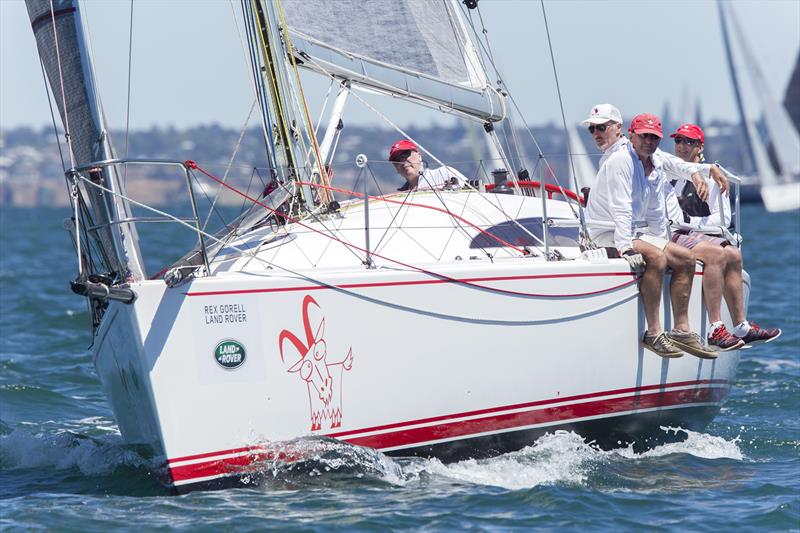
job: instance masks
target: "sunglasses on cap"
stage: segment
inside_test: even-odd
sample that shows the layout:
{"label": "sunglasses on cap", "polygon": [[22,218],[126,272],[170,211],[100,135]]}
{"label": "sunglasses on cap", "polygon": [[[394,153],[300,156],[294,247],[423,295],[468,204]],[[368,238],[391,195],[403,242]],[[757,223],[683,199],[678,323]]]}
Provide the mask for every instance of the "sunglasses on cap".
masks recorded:
{"label": "sunglasses on cap", "polygon": [[595,125],[593,124],[589,126],[588,127],[588,131],[592,134],[596,131],[598,131],[602,133],[606,131],[606,129],[612,125],[614,123],[605,123],[603,124],[599,124]]}
{"label": "sunglasses on cap", "polygon": [[674,140],[675,145],[686,144],[693,147],[698,146],[702,143],[699,140],[676,136]]}

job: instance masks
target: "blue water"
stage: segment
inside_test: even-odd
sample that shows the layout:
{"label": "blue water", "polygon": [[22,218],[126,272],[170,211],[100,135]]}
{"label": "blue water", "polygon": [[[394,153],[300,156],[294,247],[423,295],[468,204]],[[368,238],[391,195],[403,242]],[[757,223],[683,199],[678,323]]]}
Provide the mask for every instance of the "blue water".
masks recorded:
{"label": "blue water", "polygon": [[[764,325],[780,325],[785,333],[775,342],[745,351],[730,399],[706,433],[690,433],[685,442],[663,446],[639,455],[628,449],[598,451],[568,432],[545,436],[525,450],[491,459],[444,465],[435,460],[390,458],[371,450],[316,440],[294,443],[316,451],[309,460],[288,466],[270,465],[253,477],[251,487],[170,497],[154,475],[157,465],[137,450],[124,446],[86,350],[89,343],[89,317],[83,300],[69,292],[68,282],[76,271],[74,253],[61,224],[65,210],[1,208],[0,218],[0,530],[177,530],[255,530],[273,528],[381,530],[385,529],[488,530],[525,529],[711,531],[732,530],[755,531],[800,529],[800,216],[796,214],[767,215],[759,206],[744,208],[745,264],[754,279],[749,316]],[[155,237],[170,243],[170,238],[161,225]],[[158,246],[162,263],[175,259]]]}

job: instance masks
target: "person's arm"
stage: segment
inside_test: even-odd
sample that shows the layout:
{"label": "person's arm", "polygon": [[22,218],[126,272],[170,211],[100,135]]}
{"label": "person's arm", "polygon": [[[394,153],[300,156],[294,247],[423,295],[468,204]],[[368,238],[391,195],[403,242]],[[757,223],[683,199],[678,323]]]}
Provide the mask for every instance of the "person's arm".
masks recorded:
{"label": "person's arm", "polygon": [[631,184],[633,172],[633,162],[628,154],[620,152],[619,155],[615,154],[606,161],[607,171],[609,178],[609,210],[613,216],[614,228],[614,243],[619,253],[623,254],[628,250],[632,249],[632,239],[633,235],[632,228],[632,189]]}

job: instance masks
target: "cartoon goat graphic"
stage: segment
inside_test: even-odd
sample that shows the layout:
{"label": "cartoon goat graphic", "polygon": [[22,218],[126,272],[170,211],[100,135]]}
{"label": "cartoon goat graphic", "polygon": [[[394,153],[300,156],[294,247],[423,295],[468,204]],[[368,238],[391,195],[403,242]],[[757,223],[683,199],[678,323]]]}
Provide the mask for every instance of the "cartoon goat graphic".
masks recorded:
{"label": "cartoon goat graphic", "polygon": [[348,349],[347,355],[340,361],[332,363],[328,362],[327,345],[324,339],[325,318],[323,317],[315,333],[313,333],[308,312],[311,304],[319,308],[319,304],[309,295],[305,295],[302,305],[302,316],[306,342],[301,341],[295,334],[285,329],[281,331],[278,341],[281,358],[285,363],[284,348],[284,341],[288,340],[296,350],[299,358],[288,370],[289,373],[299,373],[300,378],[307,384],[312,431],[321,429],[323,420],[328,420],[331,428],[340,427],[342,418],[341,403],[341,388],[344,372],[351,370],[353,361],[352,348]]}

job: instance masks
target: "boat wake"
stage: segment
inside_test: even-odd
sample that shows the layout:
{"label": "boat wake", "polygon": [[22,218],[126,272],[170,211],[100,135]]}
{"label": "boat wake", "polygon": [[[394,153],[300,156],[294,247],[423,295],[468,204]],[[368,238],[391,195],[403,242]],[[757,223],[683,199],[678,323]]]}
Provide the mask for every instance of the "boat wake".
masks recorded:
{"label": "boat wake", "polygon": [[[408,487],[458,483],[516,490],[552,485],[579,487],[584,486],[624,490],[630,469],[671,469],[688,461],[725,459],[739,461],[745,460],[737,439],[727,440],[721,437],[674,428],[662,428],[665,432],[683,433],[687,438],[682,442],[666,444],[642,453],[626,448],[605,451],[587,443],[575,433],[561,431],[543,436],[530,446],[518,451],[487,459],[472,459],[446,464],[436,459],[410,458],[393,458],[375,450],[325,438],[305,437],[288,441],[259,444],[266,450],[279,450],[281,458],[253,463],[239,479],[244,485],[274,490],[294,490],[306,488],[345,488],[349,486],[381,486]],[[65,477],[77,474],[85,478],[108,478],[104,490],[112,490],[118,483],[135,476],[152,489],[154,480],[163,474],[162,465],[157,459],[148,457],[135,448],[123,445],[120,435],[87,436],[68,431],[50,435],[34,433],[18,428],[0,437],[0,468],[7,472],[42,471],[43,475],[60,471]]]}

